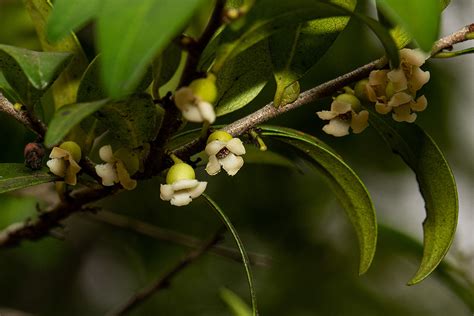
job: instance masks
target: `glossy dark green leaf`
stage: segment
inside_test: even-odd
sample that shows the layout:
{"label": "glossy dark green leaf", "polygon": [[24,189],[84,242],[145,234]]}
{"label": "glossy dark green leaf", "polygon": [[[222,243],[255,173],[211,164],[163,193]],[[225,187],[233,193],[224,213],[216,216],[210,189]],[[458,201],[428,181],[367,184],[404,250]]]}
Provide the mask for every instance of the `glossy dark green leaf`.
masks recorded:
{"label": "glossy dark green leaf", "polygon": [[155,98],[159,98],[159,88],[168,82],[173,76],[176,72],[180,64],[182,55],[181,49],[175,43],[171,43],[153,62],[152,68],[153,70],[153,92]]}
{"label": "glossy dark green leaf", "polygon": [[262,0],[257,2],[249,13],[245,16],[244,20],[239,19],[235,22],[230,24],[222,32],[219,37],[220,44],[216,54],[216,60],[211,69],[217,73],[224,64],[251,46],[273,34],[281,30],[296,27],[301,23],[312,20],[322,18],[351,15],[368,26],[379,38],[388,54],[392,63],[398,64],[398,50],[389,32],[376,21],[364,15],[353,12],[347,9],[329,2],[320,0],[302,0],[284,1]]}
{"label": "glossy dark green leaf", "polygon": [[162,51],[166,46],[184,27],[195,11],[203,2],[203,0],[183,0],[179,1],[157,0],[138,0],[134,1],[124,0],[105,0],[98,21],[98,45],[102,55],[102,77],[109,95],[113,97],[120,97],[133,91],[138,85],[148,66],[156,55]]}
{"label": "glossy dark green leaf", "polygon": [[366,272],[370,265],[375,253],[377,238],[377,226],[375,210],[371,199],[365,186],[357,175],[346,163],[325,144],[316,138],[301,132],[291,129],[282,127],[262,126],[262,136],[270,136],[274,139],[280,140],[292,146],[298,150],[300,154],[306,158],[325,176],[332,188],[336,196],[342,205],[354,227],[359,241],[360,257],[359,273],[362,274]]}
{"label": "glossy dark green leaf", "polygon": [[229,308],[232,312],[234,316],[250,316],[252,315],[252,311],[251,309],[242,299],[229,289],[224,288],[220,290],[220,295],[222,300],[227,304]]}
{"label": "glossy dark green leaf", "polygon": [[53,86],[53,93],[56,109],[66,104],[71,104],[75,102],[77,91],[81,77],[87,67],[88,62],[80,44],[75,35],[71,33],[59,41],[52,43],[47,39],[46,33],[47,21],[53,9],[49,0],[24,0],[25,5],[29,14],[33,22],[42,47],[44,51],[53,52],[68,52],[74,55],[69,65],[56,81]]}
{"label": "glossy dark green leaf", "polygon": [[97,15],[101,1],[97,0],[54,0],[54,7],[51,15],[48,21],[47,28],[47,36],[50,41],[54,42],[68,35],[82,26]]}
{"label": "glossy dark green leaf", "polygon": [[396,154],[400,155],[407,165],[415,172],[419,187],[424,200],[427,217],[423,223],[424,235],[424,248],[422,261],[418,271],[408,284],[415,284],[423,280],[437,267],[448,251],[453,240],[456,228],[458,215],[458,204],[456,184],[449,166],[442,153],[431,137],[415,124],[403,123],[396,123],[390,118],[382,117],[372,112],[369,118],[371,124],[379,133]]}
{"label": "glossy dark green leaf", "polygon": [[263,89],[272,75],[270,58],[266,41],[262,41],[244,52],[228,63],[221,69],[217,77],[218,97],[216,104],[216,115],[221,116],[233,112],[249,104]]}
{"label": "glossy dark green leaf", "polygon": [[97,111],[107,104],[108,100],[95,101],[82,103],[78,103],[64,106],[57,110],[52,119],[48,127],[48,130],[45,137],[45,146],[50,147],[60,142],[77,124]]}
{"label": "glossy dark green leaf", "polygon": [[241,254],[242,259],[246,273],[250,292],[251,296],[252,306],[252,316],[258,316],[257,301],[252,273],[250,268],[250,264],[247,253],[237,231],[233,225],[230,220],[224,212],[210,197],[205,194],[202,195],[211,208],[215,211],[226,227],[232,235],[238,247]]}
{"label": "glossy dark green leaf", "polygon": [[49,173],[47,167],[37,171],[33,171],[27,168],[24,164],[20,163],[0,163],[0,193],[3,193],[35,185],[54,181],[58,179],[57,177]]}
{"label": "glossy dark green leaf", "polygon": [[150,95],[146,94],[138,94],[130,97],[122,101],[118,101],[114,103],[105,105],[95,115],[109,130],[112,135],[125,146],[134,149],[155,138],[157,130],[157,121],[158,111]]}
{"label": "glossy dark green leaf", "polygon": [[3,73],[0,68],[0,91],[9,101],[13,103],[17,102],[21,102],[21,99],[7,81],[3,74]]}
{"label": "glossy dark green leaf", "polygon": [[437,0],[418,0],[410,1],[388,0],[377,0],[377,5],[388,18],[400,25],[408,32],[423,50],[427,52],[431,51],[432,46],[438,37],[440,25],[440,19],[442,8],[442,4]]}
{"label": "glossy dark green leaf", "polygon": [[58,77],[70,61],[72,56],[71,54],[58,52],[38,52],[16,47],[0,44],[0,67],[5,78],[11,87],[17,94],[21,98],[21,102],[27,106],[32,108],[36,102]]}
{"label": "glossy dark green leaf", "polygon": [[[292,86],[295,82],[302,78],[311,67],[316,64],[331,46],[339,34],[346,26],[350,17],[328,17],[304,22],[292,27],[279,32],[273,35],[269,39],[269,45],[277,88],[273,102],[275,106],[281,106],[294,101],[295,90]],[[333,3],[343,6],[352,12],[356,4],[356,0],[340,0]]]}

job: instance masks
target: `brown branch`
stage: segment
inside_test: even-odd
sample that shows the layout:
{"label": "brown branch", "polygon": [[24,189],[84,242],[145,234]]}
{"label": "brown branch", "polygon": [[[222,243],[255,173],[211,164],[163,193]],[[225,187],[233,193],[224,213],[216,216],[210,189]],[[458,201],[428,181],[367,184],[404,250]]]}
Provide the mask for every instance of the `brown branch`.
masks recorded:
{"label": "brown branch", "polygon": [[29,129],[36,134],[42,139],[46,132],[47,128],[44,123],[43,123],[35,117],[30,114],[30,112],[21,110],[16,110],[11,102],[0,92],[0,111],[5,113],[12,117]]}
{"label": "brown branch", "polygon": [[[145,222],[112,212],[104,210],[101,210],[96,213],[92,212],[83,214],[85,218],[115,226],[123,229],[127,229],[136,233],[154,238],[155,239],[176,244],[190,248],[197,248],[202,244],[202,240],[196,238],[192,236],[181,233],[171,230],[155,226]],[[209,251],[215,254],[228,258],[237,262],[242,263],[242,259],[239,250],[233,248],[220,245],[213,245]],[[271,258],[261,254],[248,252],[248,255],[250,264],[257,266],[267,267],[271,265]]]}
{"label": "brown branch", "polygon": [[207,241],[202,244],[198,249],[193,250],[190,252],[164,275],[157,280],[134,295],[122,306],[107,315],[122,316],[131,311],[158,291],[168,288],[172,279],[180,272],[200,258],[204,254],[213,246],[221,240],[222,234],[222,228]]}
{"label": "brown branch", "polygon": [[474,22],[473,24],[468,25],[457,31],[447,36],[442,38],[435,43],[431,52],[431,56],[432,56],[445,49],[451,49],[453,45],[466,41],[472,38],[468,35],[474,33]]}

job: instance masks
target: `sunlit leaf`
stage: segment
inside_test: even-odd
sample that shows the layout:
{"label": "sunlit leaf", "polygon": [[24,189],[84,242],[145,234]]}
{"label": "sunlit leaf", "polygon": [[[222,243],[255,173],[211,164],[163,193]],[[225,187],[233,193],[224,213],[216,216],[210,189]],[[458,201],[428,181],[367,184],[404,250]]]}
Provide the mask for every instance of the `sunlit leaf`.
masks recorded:
{"label": "sunlit leaf", "polygon": [[249,104],[263,89],[271,77],[271,67],[270,58],[266,41],[262,42],[250,48],[225,65],[220,71],[217,78],[218,96],[218,100],[216,104],[216,115],[221,116],[233,112]]}
{"label": "sunlit leaf", "polygon": [[377,239],[377,227],[375,211],[374,207],[368,192],[365,186],[357,175],[342,159],[319,140],[309,135],[292,129],[282,127],[262,126],[262,136],[270,136],[274,139],[282,141],[296,148],[302,156],[306,158],[325,176],[332,188],[336,196],[342,205],[354,227],[359,241],[360,257],[359,273],[362,274],[366,272],[372,261],[375,252]]}
{"label": "sunlit leaf", "polygon": [[228,217],[224,212],[210,197],[203,193],[203,196],[209,205],[217,214],[225,225],[232,235],[238,247],[241,254],[248,281],[249,288],[251,296],[252,306],[252,316],[258,316],[257,304],[257,300],[255,291],[254,287],[254,283],[250,267],[248,256],[243,244],[235,228]]}
{"label": "sunlit leaf", "polygon": [[68,52],[74,55],[69,65],[53,85],[53,93],[56,109],[66,104],[71,104],[75,102],[78,87],[81,77],[87,67],[88,62],[80,44],[75,35],[71,33],[59,41],[52,43],[47,39],[46,32],[47,22],[52,10],[51,4],[49,0],[24,0],[25,5],[35,26],[41,45],[44,51],[53,52]]}
{"label": "sunlit leaf", "polygon": [[102,75],[108,94],[113,97],[120,97],[133,91],[138,85],[148,66],[156,55],[161,52],[172,39],[183,28],[190,17],[203,2],[202,0],[184,0],[178,1],[156,0],[138,0],[134,1],[124,0],[104,0],[98,23],[98,45],[102,55]]}
{"label": "sunlit leaf", "polygon": [[4,77],[8,82],[10,86],[17,94],[21,98],[21,102],[27,106],[32,108],[36,102],[58,77],[70,61],[72,56],[68,53],[54,52],[38,52],[16,47],[0,44],[0,68]]}
{"label": "sunlit leaf", "polygon": [[49,173],[47,167],[40,170],[34,171],[28,168],[22,163],[0,163],[0,193],[3,193],[35,185],[54,181],[58,179],[57,177]]}
{"label": "sunlit leaf", "polygon": [[92,102],[78,103],[64,106],[57,110],[52,119],[48,127],[48,130],[45,137],[45,146],[50,147],[58,143],[78,124],[87,117],[91,115],[107,104],[108,100],[101,100]]}
{"label": "sunlit leaf", "polygon": [[[350,17],[328,17],[304,22],[290,28],[280,31],[269,38],[269,45],[277,88],[273,102],[275,106],[280,106],[293,101],[296,97],[290,97],[288,100],[288,95],[294,94],[293,89],[289,89],[297,80],[301,79],[310,68],[315,65],[331,46],[339,34],[346,26]],[[333,3],[343,6],[349,10],[353,11],[356,4],[356,0],[338,0]]]}
{"label": "sunlit leaf", "polygon": [[401,25],[408,32],[424,51],[428,52],[431,50],[433,43],[437,40],[440,26],[440,17],[442,9],[442,4],[437,0],[417,0],[410,1],[388,0],[377,0],[377,6],[383,11],[385,15],[393,21]]}
{"label": "sunlit leaf", "polygon": [[453,240],[457,224],[458,208],[457,190],[452,172],[441,151],[432,139],[421,128],[414,124],[394,122],[391,118],[382,117],[372,112],[370,116],[370,122],[396,154],[400,155],[407,165],[415,172],[419,187],[424,200],[427,217],[423,223],[424,235],[424,248],[422,261],[418,271],[408,284],[415,284],[423,280],[437,267],[448,251]]}
{"label": "sunlit leaf", "polygon": [[47,36],[50,41],[54,42],[66,36],[70,35],[71,32],[82,26],[96,15],[100,7],[101,0],[54,0],[54,7],[51,15],[48,21],[47,30]]}

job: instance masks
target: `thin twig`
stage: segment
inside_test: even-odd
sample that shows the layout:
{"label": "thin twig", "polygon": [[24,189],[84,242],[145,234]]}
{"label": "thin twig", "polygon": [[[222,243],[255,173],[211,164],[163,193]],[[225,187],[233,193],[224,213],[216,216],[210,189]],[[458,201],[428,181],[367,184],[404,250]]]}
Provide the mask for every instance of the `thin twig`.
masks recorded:
{"label": "thin twig", "polygon": [[16,110],[11,102],[0,92],[0,111],[5,113],[12,117],[29,129],[36,134],[42,139],[46,132],[47,128],[44,123],[43,123],[33,116],[27,111],[20,110]]}
{"label": "thin twig", "polygon": [[[195,237],[167,229],[155,226],[145,222],[112,212],[104,210],[100,210],[98,213],[93,212],[81,214],[85,218],[115,226],[123,229],[127,229],[136,233],[154,238],[155,239],[172,243],[191,248],[197,248],[202,244],[202,240]],[[237,249],[220,245],[213,245],[209,252],[231,259],[242,264],[242,258],[240,253]],[[271,258],[261,254],[249,252],[248,253],[249,260],[251,264],[256,266],[267,267],[271,265]]]}
{"label": "thin twig", "polygon": [[474,33],[474,22],[453,33],[447,36],[442,38],[435,43],[431,52],[431,56],[432,56],[445,49],[451,49],[453,45],[472,39],[469,34]]}
{"label": "thin twig", "polygon": [[149,298],[158,291],[168,288],[172,279],[180,272],[200,258],[204,254],[213,246],[221,240],[223,229],[221,229],[216,233],[210,239],[202,244],[201,247],[190,252],[164,275],[150,285],[146,287],[131,297],[125,304],[107,315],[122,316],[131,311],[141,303]]}

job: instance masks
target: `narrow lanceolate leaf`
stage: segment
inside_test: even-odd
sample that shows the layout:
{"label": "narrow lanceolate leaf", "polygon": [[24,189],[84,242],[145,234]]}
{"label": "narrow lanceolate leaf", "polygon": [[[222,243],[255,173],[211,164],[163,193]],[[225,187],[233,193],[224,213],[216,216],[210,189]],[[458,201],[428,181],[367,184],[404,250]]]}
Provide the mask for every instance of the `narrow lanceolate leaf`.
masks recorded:
{"label": "narrow lanceolate leaf", "polygon": [[242,259],[246,273],[248,281],[252,304],[252,316],[258,316],[257,301],[252,273],[250,268],[250,264],[247,253],[241,240],[239,235],[238,235],[237,231],[233,225],[230,220],[224,212],[210,197],[203,193],[203,196],[209,205],[217,214],[225,225],[232,235],[238,247],[241,254]]}
{"label": "narrow lanceolate leaf", "polygon": [[216,59],[211,69],[214,72],[218,72],[224,64],[251,46],[273,34],[284,29],[295,27],[304,22],[317,19],[340,16],[352,16],[367,25],[377,36],[384,46],[391,60],[394,64],[398,64],[398,51],[395,43],[387,30],[376,21],[364,15],[354,12],[345,8],[323,0],[302,0],[284,1],[262,0],[256,2],[256,4],[243,20],[239,19],[225,28],[219,36],[220,45],[216,53]]}
{"label": "narrow lanceolate leaf", "polygon": [[182,54],[181,50],[177,44],[171,43],[153,62],[152,66],[153,74],[153,94],[155,98],[159,98],[159,88],[171,80],[171,79],[176,72],[180,64]]}
{"label": "narrow lanceolate leaf", "polygon": [[234,316],[250,316],[252,315],[252,311],[250,308],[242,299],[229,289],[223,288],[220,292],[221,299],[226,303],[232,312]]}
{"label": "narrow lanceolate leaf", "polygon": [[218,97],[216,105],[216,114],[219,116],[233,112],[249,104],[263,89],[271,77],[271,65],[267,42],[263,41],[244,52],[228,63],[220,70],[217,77]]}
{"label": "narrow lanceolate leaf", "polygon": [[0,69],[9,85],[16,93],[22,103],[32,109],[36,102],[58,77],[59,75],[71,60],[72,55],[68,53],[52,52],[38,52],[16,47],[0,44]]}
{"label": "narrow lanceolate leaf", "polygon": [[443,5],[439,0],[422,0],[410,1],[388,0],[377,0],[377,5],[386,16],[394,22],[402,26],[413,38],[424,51],[428,52],[431,50],[433,43],[437,40],[440,26],[440,18]]}
{"label": "narrow lanceolate leaf", "polygon": [[457,224],[458,212],[458,204],[456,184],[450,168],[441,151],[429,135],[416,125],[407,123],[403,124],[394,122],[389,118],[382,117],[374,113],[370,114],[370,124],[376,129],[396,154],[400,155],[407,165],[415,172],[421,193],[425,202],[426,218],[423,224],[424,234],[424,246],[423,257],[419,269],[409,284],[416,284],[428,276],[438,265],[446,254],[453,240]]}
{"label": "narrow lanceolate leaf", "polygon": [[132,148],[136,148],[155,138],[157,130],[157,119],[158,111],[150,95],[146,94],[138,94],[130,97],[122,101],[118,101],[112,104],[108,104],[98,111],[95,115],[109,130],[112,135],[125,146]]}
{"label": "narrow lanceolate leaf", "polygon": [[34,24],[41,44],[44,51],[55,52],[68,52],[73,54],[73,58],[69,65],[57,80],[53,86],[53,92],[56,109],[66,104],[74,103],[76,99],[76,94],[80,79],[88,64],[87,59],[75,35],[71,33],[59,41],[52,43],[47,39],[46,32],[47,22],[52,10],[52,6],[49,0],[23,0]]}
{"label": "narrow lanceolate leaf", "polygon": [[60,142],[77,124],[97,111],[107,104],[108,100],[100,100],[98,101],[72,104],[64,106],[57,110],[50,123],[45,138],[45,146],[51,147]]}
{"label": "narrow lanceolate leaf", "polygon": [[3,193],[39,184],[56,181],[57,177],[49,173],[47,167],[37,171],[33,171],[27,168],[24,164],[18,163],[0,163],[0,193]]}
{"label": "narrow lanceolate leaf", "polygon": [[314,137],[292,129],[282,127],[262,126],[262,135],[271,137],[284,142],[296,148],[301,155],[306,158],[325,176],[332,188],[336,196],[342,205],[354,227],[358,238],[360,251],[360,258],[359,273],[362,274],[366,272],[370,265],[375,253],[377,238],[377,225],[375,211],[372,201],[365,186],[357,175],[346,163],[325,144]]}
{"label": "narrow lanceolate leaf", "polygon": [[[318,19],[301,23],[296,26],[283,30],[273,35],[269,39],[269,45],[277,88],[274,99],[274,106],[280,106],[285,105],[288,101],[286,96],[292,92],[291,86],[298,80],[302,78],[309,69],[319,61],[319,60],[331,46],[339,34],[346,26],[350,17],[331,17]],[[356,0],[334,0],[333,3],[344,7],[351,11],[355,9]],[[293,98],[289,98],[290,103]]]}
{"label": "narrow lanceolate leaf", "polygon": [[131,92],[136,88],[147,67],[156,55],[161,52],[184,27],[195,11],[205,1],[201,0],[183,0],[179,1],[157,0],[104,0],[98,23],[98,45],[103,57],[102,70],[102,75],[108,94],[113,97],[119,97]]}
{"label": "narrow lanceolate leaf", "polygon": [[57,41],[71,34],[71,32],[75,31],[97,15],[101,1],[97,0],[54,0],[54,8],[50,17],[49,18],[47,26],[47,38],[52,42]]}

